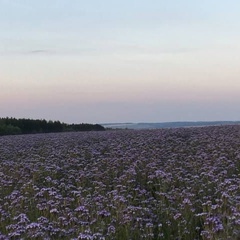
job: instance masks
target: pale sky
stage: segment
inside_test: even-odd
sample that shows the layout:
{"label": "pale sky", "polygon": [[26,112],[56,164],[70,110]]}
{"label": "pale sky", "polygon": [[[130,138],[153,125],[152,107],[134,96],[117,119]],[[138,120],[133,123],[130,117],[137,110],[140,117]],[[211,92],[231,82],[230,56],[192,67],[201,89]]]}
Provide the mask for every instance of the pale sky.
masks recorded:
{"label": "pale sky", "polygon": [[200,1],[186,0],[123,0],[119,1],[103,0],[0,0],[0,117],[35,118],[58,120],[69,123],[144,122],[186,121],[240,120],[240,0],[204,0]]}

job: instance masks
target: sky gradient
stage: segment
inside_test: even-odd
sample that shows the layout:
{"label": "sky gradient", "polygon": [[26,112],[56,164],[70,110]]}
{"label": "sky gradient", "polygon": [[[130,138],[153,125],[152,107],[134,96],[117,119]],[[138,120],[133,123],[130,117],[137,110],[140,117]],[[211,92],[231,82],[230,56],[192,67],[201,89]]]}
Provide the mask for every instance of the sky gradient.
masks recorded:
{"label": "sky gradient", "polygon": [[180,1],[176,0],[165,1],[157,0],[124,0],[120,1],[106,0],[72,1],[62,0],[0,0],[0,117],[8,117],[42,118],[72,123],[86,122],[93,123],[122,122],[206,121],[217,120],[240,120],[240,14],[240,1],[206,0],[200,1],[184,0]]}

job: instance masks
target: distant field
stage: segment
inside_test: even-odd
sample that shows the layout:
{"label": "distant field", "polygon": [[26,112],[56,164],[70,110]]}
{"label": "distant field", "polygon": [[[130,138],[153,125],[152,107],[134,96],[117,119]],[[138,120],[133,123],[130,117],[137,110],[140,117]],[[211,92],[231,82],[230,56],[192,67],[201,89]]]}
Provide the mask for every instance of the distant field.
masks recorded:
{"label": "distant field", "polygon": [[182,239],[186,240],[201,239],[239,239],[240,235],[240,125],[190,128],[146,130],[124,130],[96,132],[61,133],[9,136],[0,137],[0,239],[115,239],[119,240],[130,239],[134,240],[143,239]]}
{"label": "distant field", "polygon": [[139,123],[105,123],[101,125],[107,128],[118,129],[153,129],[170,128],[189,127],[193,127],[212,126],[231,125],[235,125],[240,124],[240,121],[203,121],[187,122],[181,121],[183,122],[169,122],[149,123],[143,123],[145,122]]}

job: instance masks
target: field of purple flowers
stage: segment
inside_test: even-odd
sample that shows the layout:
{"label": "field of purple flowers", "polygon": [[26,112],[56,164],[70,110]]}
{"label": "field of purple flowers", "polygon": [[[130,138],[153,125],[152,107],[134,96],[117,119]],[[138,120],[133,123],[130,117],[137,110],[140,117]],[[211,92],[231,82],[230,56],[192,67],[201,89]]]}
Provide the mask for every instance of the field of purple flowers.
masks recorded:
{"label": "field of purple flowers", "polygon": [[220,126],[212,127],[158,130],[120,130],[116,131],[42,134],[11,136],[0,137],[0,239],[114,239],[118,240],[131,239],[179,239],[189,240],[206,239],[240,239],[240,126]]}

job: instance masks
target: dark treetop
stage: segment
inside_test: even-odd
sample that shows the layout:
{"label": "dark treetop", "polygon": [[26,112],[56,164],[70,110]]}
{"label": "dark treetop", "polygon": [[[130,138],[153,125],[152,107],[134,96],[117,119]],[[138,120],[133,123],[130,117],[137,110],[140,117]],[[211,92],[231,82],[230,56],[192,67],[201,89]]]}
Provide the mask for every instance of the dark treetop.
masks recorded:
{"label": "dark treetop", "polygon": [[5,117],[7,118],[0,118],[0,135],[26,134],[39,133],[61,132],[72,131],[102,131],[106,129],[102,126],[98,124],[89,124],[85,123],[77,124],[70,124],[62,123],[59,121],[47,121],[43,119],[39,120],[27,119],[23,118],[21,119],[11,118]]}

